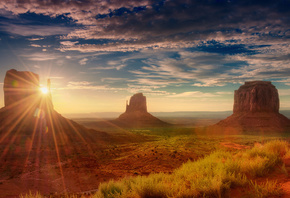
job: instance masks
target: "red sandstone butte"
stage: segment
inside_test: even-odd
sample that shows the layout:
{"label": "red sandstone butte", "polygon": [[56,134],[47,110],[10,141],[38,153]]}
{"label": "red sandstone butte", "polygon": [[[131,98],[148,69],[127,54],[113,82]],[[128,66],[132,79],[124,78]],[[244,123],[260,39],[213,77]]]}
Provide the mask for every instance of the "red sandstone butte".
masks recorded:
{"label": "red sandstone butte", "polygon": [[131,127],[136,127],[157,126],[164,126],[169,124],[153,116],[149,113],[147,112],[147,108],[146,97],[141,93],[136,93],[138,94],[134,94],[130,99],[130,102],[126,104],[126,109],[125,113],[122,114],[113,122],[117,124],[117,125],[121,125]]}
{"label": "red sandstone butte", "polygon": [[14,103],[30,103],[34,98],[38,96],[39,92],[39,76],[36,74],[32,72],[24,71],[18,71],[14,69],[10,69],[12,70],[7,71],[5,76],[3,90],[4,88],[4,93],[5,107],[12,106],[16,104]]}
{"label": "red sandstone butte", "polygon": [[[50,92],[46,95],[43,95],[40,90],[39,81],[39,75],[29,71],[18,71],[14,69],[10,69],[12,70],[7,71],[5,76],[3,89],[4,91],[4,98],[5,108],[9,109],[10,108],[18,108],[18,110],[28,109],[32,111],[38,108],[52,108],[52,104]],[[50,80],[48,80],[48,86],[50,86]],[[50,87],[47,88],[50,89]]]}
{"label": "red sandstone butte", "polygon": [[283,115],[279,113],[279,96],[278,91],[275,86],[268,81],[250,81],[241,86],[238,90],[235,90],[234,101],[233,114],[227,118],[221,121],[213,126],[230,127],[234,127],[239,128],[243,130],[262,131],[260,130],[281,131],[285,131],[286,128],[290,127],[290,120]]}
{"label": "red sandstone butte", "polygon": [[4,91],[5,107],[0,109],[0,139],[14,139],[13,134],[17,133],[20,135],[24,134],[29,135],[36,133],[44,137],[44,135],[46,140],[53,139],[52,135],[56,135],[57,139],[60,136],[64,137],[67,136],[73,141],[80,139],[83,141],[85,137],[80,137],[79,133],[87,136],[89,142],[92,140],[92,135],[99,135],[99,132],[88,129],[74,122],[63,117],[53,109],[52,100],[50,89],[50,80],[48,80],[48,87],[49,93],[45,94],[41,93],[38,74],[28,71],[18,71],[14,69],[10,69],[6,74],[3,87]]}

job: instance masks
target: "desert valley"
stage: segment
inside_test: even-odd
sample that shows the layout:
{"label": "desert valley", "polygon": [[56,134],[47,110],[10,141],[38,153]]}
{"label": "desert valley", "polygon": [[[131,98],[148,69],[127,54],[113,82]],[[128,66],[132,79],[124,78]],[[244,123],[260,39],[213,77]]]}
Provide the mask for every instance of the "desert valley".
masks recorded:
{"label": "desert valley", "polygon": [[290,16],[290,0],[277,0],[273,1],[259,0],[0,0],[0,198],[290,198]]}
{"label": "desert valley", "polygon": [[[288,118],[279,113],[279,96],[276,88],[269,82],[256,81],[252,82],[246,82],[235,94],[233,115],[208,126],[209,118],[198,119],[202,124],[195,126],[193,121],[190,125],[168,123],[153,116],[147,112],[147,106],[146,97],[141,93],[134,94],[127,103],[125,113],[114,119],[95,120],[91,118],[75,119],[78,123],[62,116],[54,110],[49,83],[47,93],[43,94],[39,88],[39,75],[27,71],[23,72],[14,70],[8,70],[4,82],[5,107],[0,110],[1,171],[0,186],[1,197],[34,196],[39,192],[41,196],[50,197],[77,196],[92,197],[96,196],[113,197],[165,197],[170,195],[160,191],[168,184],[163,184],[161,179],[156,185],[156,189],[151,192],[145,181],[144,187],[140,186],[139,193],[133,195],[120,193],[126,190],[112,188],[110,192],[106,192],[103,187],[106,182],[117,181],[128,178],[150,178],[157,174],[165,174],[164,178],[174,174],[186,164],[197,162],[219,151],[228,152],[235,156],[239,152],[245,152],[253,148],[260,148],[269,141],[279,139],[288,142],[290,122]],[[282,159],[267,169],[258,174],[244,173],[248,180],[255,183],[254,187],[246,183],[234,185],[226,191],[221,184],[220,189],[196,192],[192,191],[191,197],[199,196],[212,197],[248,197],[252,194],[256,197],[260,193],[255,186],[261,185],[261,189],[265,188],[265,181],[276,182],[269,195],[278,197],[290,195],[288,189],[290,182],[288,175],[290,165],[288,156],[289,146],[284,148]],[[174,193],[182,193],[177,197],[186,197],[186,192],[173,192],[173,198],[178,195]],[[223,156],[218,160],[226,160]],[[219,120],[215,118],[212,122]]]}

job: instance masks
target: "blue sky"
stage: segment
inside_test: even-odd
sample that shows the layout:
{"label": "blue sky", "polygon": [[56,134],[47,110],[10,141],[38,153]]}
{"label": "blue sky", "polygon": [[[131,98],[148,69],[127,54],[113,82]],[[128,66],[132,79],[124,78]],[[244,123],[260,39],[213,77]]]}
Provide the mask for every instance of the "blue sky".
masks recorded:
{"label": "blue sky", "polygon": [[[56,109],[61,113],[75,113],[125,111],[125,100],[135,93],[142,92],[147,96],[149,111],[215,111],[232,110],[234,90],[246,81],[259,80],[269,80],[279,89],[281,109],[290,109],[290,0],[269,1],[207,0],[166,0],[162,1],[146,0],[82,0],[45,1],[35,0],[1,0],[0,5],[0,77],[2,85],[6,70],[14,68],[18,70],[28,70],[39,74],[44,86],[46,78],[51,78],[53,101]],[[0,106],[4,105],[3,92],[0,92]]]}

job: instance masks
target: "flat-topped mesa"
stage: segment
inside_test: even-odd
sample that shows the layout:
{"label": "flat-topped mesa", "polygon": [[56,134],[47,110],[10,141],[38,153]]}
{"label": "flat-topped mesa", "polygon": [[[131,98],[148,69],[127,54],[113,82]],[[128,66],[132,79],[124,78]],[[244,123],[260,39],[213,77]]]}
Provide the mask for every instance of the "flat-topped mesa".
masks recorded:
{"label": "flat-topped mesa", "polygon": [[249,112],[253,113],[258,112],[279,112],[279,97],[278,92],[275,86],[270,83],[272,82],[268,81],[252,81],[248,82],[245,82],[245,84],[241,86],[238,90],[235,90],[234,97],[234,105],[233,112],[236,113]]}
{"label": "flat-topped mesa", "polygon": [[39,75],[29,71],[18,71],[14,69],[10,69],[12,70],[7,71],[5,76],[3,90],[4,88],[4,92],[5,108],[13,108],[17,107],[33,109],[41,105],[45,108],[52,106],[51,96],[49,92],[46,96],[41,94],[39,83]]}
{"label": "flat-topped mesa", "polygon": [[136,93],[138,94],[134,94],[130,99],[129,106],[127,103],[126,106],[126,113],[136,112],[140,111],[138,112],[146,112],[147,114],[147,110],[146,97],[141,93]]}

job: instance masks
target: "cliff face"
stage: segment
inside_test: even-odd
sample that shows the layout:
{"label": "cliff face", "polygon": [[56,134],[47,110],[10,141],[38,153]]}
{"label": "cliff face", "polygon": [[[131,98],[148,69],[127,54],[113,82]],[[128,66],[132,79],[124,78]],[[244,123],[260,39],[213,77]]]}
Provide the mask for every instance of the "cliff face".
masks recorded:
{"label": "cliff face", "polygon": [[235,91],[234,98],[234,106],[233,111],[234,113],[249,112],[274,112],[278,113],[279,111],[279,99],[278,92],[274,85],[271,84],[271,82],[263,81],[254,81],[250,82],[245,82],[245,84],[241,86],[238,90]]}
{"label": "cliff face", "polygon": [[157,126],[164,126],[169,124],[165,122],[164,122],[148,113],[147,111],[147,107],[146,98],[142,93],[138,93],[133,95],[130,99],[130,103],[126,105],[126,109],[125,113],[121,114],[117,119],[112,121],[114,124],[125,127],[136,127]]}
{"label": "cliff face", "polygon": [[134,112],[138,112],[137,111],[146,113],[147,111],[146,97],[141,93],[136,93],[138,94],[134,94],[130,99],[129,106],[127,103],[126,106],[126,113]]}
{"label": "cliff face", "polygon": [[290,126],[290,120],[283,115],[279,113],[279,97],[278,92],[274,85],[271,84],[271,82],[263,81],[253,81],[249,82],[245,82],[239,89],[235,91],[234,97],[234,101],[233,114],[227,118],[221,121],[213,126],[232,127],[239,128],[242,130],[264,130],[279,131],[283,131]]}
{"label": "cliff face", "polygon": [[6,74],[4,81],[4,93],[5,107],[13,106],[14,105],[18,103],[24,103],[29,104],[33,100],[39,95],[39,76],[36,74],[32,72],[24,71],[23,72],[12,69],[12,70],[7,71]]}

